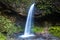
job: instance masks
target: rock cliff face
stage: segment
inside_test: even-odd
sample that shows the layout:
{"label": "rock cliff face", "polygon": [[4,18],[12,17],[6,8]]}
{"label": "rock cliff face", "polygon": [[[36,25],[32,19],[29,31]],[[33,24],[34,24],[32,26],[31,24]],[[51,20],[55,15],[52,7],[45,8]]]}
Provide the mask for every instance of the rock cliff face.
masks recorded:
{"label": "rock cliff face", "polygon": [[[44,21],[47,21],[53,24],[56,24],[56,22],[59,22],[60,18],[59,20],[60,16],[60,0],[35,0],[36,5],[35,6],[35,11],[34,9],[35,13],[34,11],[35,14],[34,19],[35,17],[35,22],[38,26],[38,24],[43,24]],[[16,17],[15,20],[17,21],[15,21],[17,25],[21,25],[19,24],[23,25],[23,23],[25,23],[27,15],[27,14],[29,7],[32,3],[32,1],[30,0],[29,1],[25,0],[21,0],[21,2],[20,0],[18,4],[14,2],[12,3],[13,2],[9,3],[4,1],[0,1],[0,11],[4,14],[8,16],[13,17],[13,18]],[[54,20],[55,20],[55,21],[54,22]]]}
{"label": "rock cliff face", "polygon": [[[36,5],[35,6],[35,14],[37,15],[41,14],[42,15],[50,14],[54,12],[56,12],[60,13],[60,0],[35,0]],[[4,1],[0,1],[0,7],[1,9],[0,10],[3,10],[4,8],[4,11],[8,10],[10,12],[9,10],[13,10],[17,12],[19,12],[17,13],[23,16],[26,16],[29,8],[32,3],[35,3],[33,1],[29,0],[30,1],[24,0],[19,1],[19,0],[15,2],[15,0],[12,4],[12,2],[8,2],[8,0],[6,3],[6,0]],[[17,3],[16,4],[16,2],[17,2]]]}

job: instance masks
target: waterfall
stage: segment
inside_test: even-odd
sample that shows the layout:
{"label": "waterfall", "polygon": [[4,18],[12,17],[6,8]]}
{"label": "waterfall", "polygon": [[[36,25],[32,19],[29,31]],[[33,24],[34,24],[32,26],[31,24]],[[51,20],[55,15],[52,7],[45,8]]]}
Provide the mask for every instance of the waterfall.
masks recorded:
{"label": "waterfall", "polygon": [[29,10],[26,23],[25,28],[25,33],[24,31],[25,36],[27,33],[29,35],[31,31],[32,24],[34,12],[33,14],[34,6],[34,4],[32,4]]}
{"label": "waterfall", "polygon": [[28,12],[28,14],[26,22],[24,34],[20,37],[28,37],[33,36],[35,35],[31,34],[32,23],[34,14],[33,11],[34,11],[34,7],[35,4],[36,3],[32,4]]}

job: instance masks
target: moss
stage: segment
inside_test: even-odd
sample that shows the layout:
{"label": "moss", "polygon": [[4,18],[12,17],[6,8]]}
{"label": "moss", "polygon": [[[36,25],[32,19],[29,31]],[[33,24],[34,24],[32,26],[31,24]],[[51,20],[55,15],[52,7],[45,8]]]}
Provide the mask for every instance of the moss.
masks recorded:
{"label": "moss", "polygon": [[55,36],[60,38],[60,26],[53,26],[49,28],[49,33],[50,33]]}
{"label": "moss", "polygon": [[0,40],[6,40],[6,36],[4,36],[1,32],[0,34]]}
{"label": "moss", "polygon": [[44,28],[42,27],[38,27],[36,26],[33,28],[32,29],[34,33],[39,33],[44,31]]}

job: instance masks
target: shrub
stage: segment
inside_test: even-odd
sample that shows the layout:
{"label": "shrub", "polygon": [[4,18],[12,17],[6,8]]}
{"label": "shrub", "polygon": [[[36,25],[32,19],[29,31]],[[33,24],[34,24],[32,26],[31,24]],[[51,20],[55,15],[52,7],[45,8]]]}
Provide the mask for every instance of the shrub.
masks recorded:
{"label": "shrub", "polygon": [[44,31],[43,27],[35,27],[32,29],[34,33],[39,33]]}
{"label": "shrub", "polygon": [[49,33],[51,33],[53,35],[57,37],[60,37],[60,26],[53,26],[49,28]]}
{"label": "shrub", "polygon": [[21,31],[21,27],[16,27],[14,23],[9,20],[9,19],[5,17],[0,15],[0,32],[7,32],[7,34],[10,34]]}
{"label": "shrub", "polygon": [[0,35],[0,40],[6,40],[6,38],[1,32]]}

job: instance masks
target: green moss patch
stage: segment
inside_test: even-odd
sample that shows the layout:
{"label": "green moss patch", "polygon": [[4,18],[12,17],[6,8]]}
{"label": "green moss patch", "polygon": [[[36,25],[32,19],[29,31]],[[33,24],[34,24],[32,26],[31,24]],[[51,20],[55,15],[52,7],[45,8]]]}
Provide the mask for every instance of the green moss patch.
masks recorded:
{"label": "green moss patch", "polygon": [[38,27],[36,26],[32,29],[34,33],[40,33],[44,31],[44,28],[42,27]]}
{"label": "green moss patch", "polygon": [[0,35],[0,40],[6,40],[6,38],[1,32]]}

